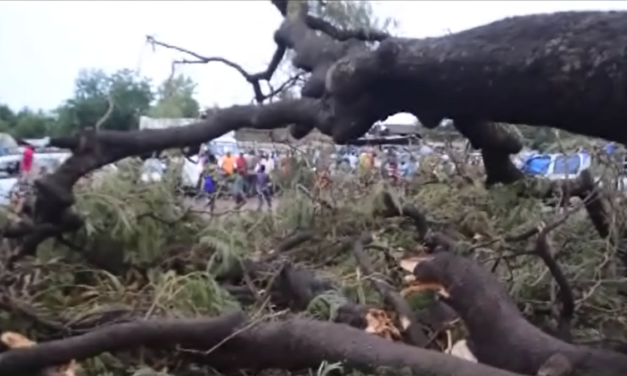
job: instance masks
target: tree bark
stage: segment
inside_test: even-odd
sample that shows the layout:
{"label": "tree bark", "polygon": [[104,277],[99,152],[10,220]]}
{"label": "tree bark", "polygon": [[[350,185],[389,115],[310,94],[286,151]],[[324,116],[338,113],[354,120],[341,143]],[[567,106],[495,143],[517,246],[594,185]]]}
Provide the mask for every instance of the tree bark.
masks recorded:
{"label": "tree bark", "polygon": [[246,369],[256,370],[274,368],[293,370],[319,366],[323,362],[341,362],[347,366],[366,371],[381,369],[409,371],[413,374],[439,376],[521,376],[514,373],[468,362],[449,355],[395,343],[344,325],[300,319],[262,323],[247,323],[242,313],[232,313],[217,318],[139,321],[131,323],[113,325],[79,336],[39,344],[33,347],[7,351],[0,356],[0,374],[22,376],[31,375],[43,368],[66,363],[74,359],[78,361],[107,352],[123,351],[139,347],[152,348],[172,348],[176,345],[191,351],[185,353],[215,368],[223,370]]}
{"label": "tree bark", "polygon": [[440,252],[421,259],[412,272],[419,283],[431,284],[444,287],[447,296],[443,298],[460,316],[468,329],[473,347],[473,352],[478,361],[495,367],[523,374],[535,375],[550,357],[556,354],[560,354],[568,359],[577,375],[600,374],[611,376],[617,376],[627,374],[627,356],[609,351],[602,351],[569,344],[551,336],[529,323],[522,315],[507,290],[493,274],[473,261],[450,252]]}

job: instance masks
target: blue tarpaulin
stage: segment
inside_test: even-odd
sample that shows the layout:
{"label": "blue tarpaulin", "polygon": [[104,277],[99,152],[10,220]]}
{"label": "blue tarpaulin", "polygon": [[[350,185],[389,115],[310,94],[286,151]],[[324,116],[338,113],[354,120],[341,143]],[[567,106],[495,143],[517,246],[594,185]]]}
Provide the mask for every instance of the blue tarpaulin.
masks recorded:
{"label": "blue tarpaulin", "polygon": [[551,162],[551,157],[547,155],[537,155],[531,157],[525,161],[522,167],[523,172],[533,175],[543,175],[547,173]]}
{"label": "blue tarpaulin", "polygon": [[610,143],[606,145],[605,150],[607,154],[613,154],[616,148],[616,145],[614,143]]}
{"label": "blue tarpaulin", "polygon": [[524,163],[522,167],[522,171],[528,174],[535,175],[546,175],[550,173],[554,175],[575,175],[579,173],[582,165],[586,168],[590,165],[590,154],[586,152],[581,152],[573,155],[554,155],[535,155],[528,158]]}

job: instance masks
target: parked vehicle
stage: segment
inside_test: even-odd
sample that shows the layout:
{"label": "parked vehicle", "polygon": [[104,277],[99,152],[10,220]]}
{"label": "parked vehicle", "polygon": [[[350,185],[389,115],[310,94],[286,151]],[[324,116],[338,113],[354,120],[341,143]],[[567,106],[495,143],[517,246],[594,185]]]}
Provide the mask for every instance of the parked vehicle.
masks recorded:
{"label": "parked vehicle", "polygon": [[[10,202],[10,196],[11,192],[17,184],[21,169],[20,167],[22,158],[22,154],[12,154],[8,155],[0,156],[0,205],[8,205]],[[42,167],[49,171],[54,171],[72,154],[60,152],[58,153],[35,153],[33,156],[33,171],[39,171]]]}

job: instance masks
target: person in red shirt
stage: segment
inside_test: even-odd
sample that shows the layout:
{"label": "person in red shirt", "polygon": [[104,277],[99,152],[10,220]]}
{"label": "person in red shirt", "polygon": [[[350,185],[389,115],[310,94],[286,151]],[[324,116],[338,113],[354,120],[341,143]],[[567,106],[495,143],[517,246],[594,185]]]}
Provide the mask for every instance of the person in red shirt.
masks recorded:
{"label": "person in red shirt", "polygon": [[24,203],[30,189],[30,173],[32,169],[34,154],[33,148],[27,145],[24,149],[20,166],[20,173],[17,186],[15,190],[13,190],[11,199],[14,212],[18,214],[22,213],[24,207]]}
{"label": "person in red shirt", "polygon": [[244,192],[248,192],[249,188],[246,183],[247,183],[247,179],[246,179],[248,171],[247,170],[247,165],[245,157],[243,152],[240,152],[235,160],[235,170],[243,177],[244,181]]}
{"label": "person in red shirt", "polygon": [[244,157],[243,153],[239,153],[237,158],[236,159],[235,163],[236,165],[236,169],[240,172],[245,174],[246,172],[246,161]]}
{"label": "person in red shirt", "polygon": [[22,175],[26,175],[30,173],[32,169],[33,162],[34,156],[34,151],[32,147],[30,146],[26,146],[23,153],[21,164],[21,169]]}

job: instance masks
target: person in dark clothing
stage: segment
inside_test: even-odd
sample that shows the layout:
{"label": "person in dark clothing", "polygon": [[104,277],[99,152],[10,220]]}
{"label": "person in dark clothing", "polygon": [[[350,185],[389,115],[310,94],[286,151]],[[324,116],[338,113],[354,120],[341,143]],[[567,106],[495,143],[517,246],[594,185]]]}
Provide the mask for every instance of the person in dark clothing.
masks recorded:
{"label": "person in dark clothing", "polygon": [[269,209],[271,210],[272,208],[271,191],[270,180],[269,176],[266,172],[265,165],[261,164],[256,174],[256,178],[255,185],[258,198],[258,210],[262,209],[264,201],[266,202]]}
{"label": "person in dark clothing", "polygon": [[244,190],[245,184],[244,178],[241,172],[236,170],[233,176],[232,189],[232,193],[236,204],[236,208],[240,208],[246,203],[246,199]]}
{"label": "person in dark clothing", "polygon": [[215,209],[216,196],[217,168],[216,164],[208,160],[205,164],[203,171],[202,181],[203,187],[202,193],[206,196],[207,200],[206,206],[210,208],[210,213],[213,214]]}

